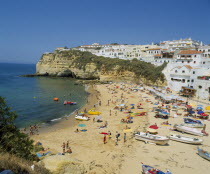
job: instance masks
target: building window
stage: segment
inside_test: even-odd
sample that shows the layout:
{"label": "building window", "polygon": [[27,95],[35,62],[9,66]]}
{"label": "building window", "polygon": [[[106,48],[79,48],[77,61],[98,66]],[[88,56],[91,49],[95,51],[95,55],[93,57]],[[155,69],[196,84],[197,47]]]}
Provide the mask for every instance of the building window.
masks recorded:
{"label": "building window", "polygon": [[181,62],[184,63],[184,61]]}
{"label": "building window", "polygon": [[195,74],[195,71],[193,71],[193,74]]}
{"label": "building window", "polygon": [[205,64],[205,62],[202,63]]}
{"label": "building window", "polygon": [[190,61],[187,62],[190,63]]}
{"label": "building window", "polygon": [[190,80],[187,80],[187,82],[190,82]]}
{"label": "building window", "polygon": [[193,56],[196,57],[196,55]]}
{"label": "building window", "polygon": [[191,82],[194,82],[194,79],[192,79]]}
{"label": "building window", "polygon": [[185,79],[182,79],[182,83],[185,83]]}
{"label": "building window", "polygon": [[197,61],[194,61],[194,65],[196,62]]}
{"label": "building window", "polygon": [[182,72],[183,73],[185,73],[184,69]]}
{"label": "building window", "polygon": [[198,86],[200,90],[202,87],[201,85]]}
{"label": "building window", "polygon": [[175,70],[175,74],[176,73],[179,71]]}

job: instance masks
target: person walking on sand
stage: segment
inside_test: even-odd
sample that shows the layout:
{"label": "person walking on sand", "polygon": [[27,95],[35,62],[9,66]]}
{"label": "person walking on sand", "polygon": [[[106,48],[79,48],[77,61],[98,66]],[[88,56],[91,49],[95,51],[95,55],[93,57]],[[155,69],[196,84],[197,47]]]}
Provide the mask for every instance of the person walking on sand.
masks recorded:
{"label": "person walking on sand", "polygon": [[118,144],[118,139],[116,137],[115,142],[115,146],[119,145]]}
{"label": "person walking on sand", "polygon": [[63,153],[65,153],[65,143],[64,141],[62,146],[61,146],[63,149]]}
{"label": "person walking on sand", "polygon": [[66,144],[66,149],[70,148],[69,147],[69,139]]}
{"label": "person walking on sand", "polygon": [[111,139],[111,133],[112,132],[108,131],[108,138]]}
{"label": "person walking on sand", "polygon": [[99,101],[99,106],[101,106],[101,101]]}
{"label": "person walking on sand", "polygon": [[103,140],[104,144],[106,144],[106,136],[105,134]]}
{"label": "person walking on sand", "polygon": [[110,117],[111,115],[111,109],[110,111]]}
{"label": "person walking on sand", "polygon": [[95,122],[95,116],[93,119],[93,122]]}
{"label": "person walking on sand", "polygon": [[124,144],[126,141],[126,133],[124,133]]}

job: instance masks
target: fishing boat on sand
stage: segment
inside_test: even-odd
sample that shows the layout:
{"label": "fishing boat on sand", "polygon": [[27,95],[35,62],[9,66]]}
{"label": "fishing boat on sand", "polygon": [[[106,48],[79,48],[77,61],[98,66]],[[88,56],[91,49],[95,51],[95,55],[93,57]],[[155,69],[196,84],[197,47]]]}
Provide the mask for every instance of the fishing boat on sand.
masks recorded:
{"label": "fishing boat on sand", "polygon": [[154,167],[142,164],[142,174],[172,174],[168,169],[166,173],[165,173],[158,169],[154,168]]}
{"label": "fishing boat on sand", "polygon": [[149,142],[154,143],[158,145],[164,145],[168,144],[169,138],[163,136],[155,135],[148,133],[141,132],[137,132],[135,135],[135,139],[138,140],[145,141],[143,142],[147,143]]}
{"label": "fishing boat on sand", "polygon": [[90,118],[86,116],[87,115],[83,113],[79,113],[79,114],[75,116],[75,119],[82,121],[88,121]]}
{"label": "fishing boat on sand", "polygon": [[171,141],[172,140],[184,143],[198,145],[203,143],[203,140],[201,139],[196,138],[192,137],[188,137],[180,135],[172,134],[174,135],[170,135],[169,137]]}
{"label": "fishing boat on sand", "polygon": [[206,151],[205,152],[202,148],[201,150],[198,146],[197,151],[198,149],[198,155],[210,161],[210,153]]}
{"label": "fishing boat on sand", "polygon": [[207,135],[205,136],[209,135],[204,131],[199,130],[194,128],[186,127],[188,126],[179,125],[175,124],[174,126],[174,130],[175,129],[182,132],[194,135],[200,136],[204,136]]}
{"label": "fishing boat on sand", "polygon": [[197,120],[189,118],[184,118],[184,124],[183,125],[188,127],[197,128],[203,128],[204,126],[204,124],[199,120]]}

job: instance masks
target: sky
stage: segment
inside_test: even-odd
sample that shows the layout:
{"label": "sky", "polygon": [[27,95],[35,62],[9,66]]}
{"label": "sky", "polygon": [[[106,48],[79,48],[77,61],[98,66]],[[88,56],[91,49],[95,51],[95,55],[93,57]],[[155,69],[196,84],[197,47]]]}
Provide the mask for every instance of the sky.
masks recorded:
{"label": "sky", "polygon": [[51,52],[57,47],[61,47],[65,46],[70,47],[95,43],[105,44],[109,43],[132,44],[149,44],[167,40],[172,40],[191,37],[192,39],[202,41],[206,44],[210,44],[210,0],[58,0],[1,0],[0,9],[0,62],[17,63],[29,63],[36,64],[39,60],[44,52]]}

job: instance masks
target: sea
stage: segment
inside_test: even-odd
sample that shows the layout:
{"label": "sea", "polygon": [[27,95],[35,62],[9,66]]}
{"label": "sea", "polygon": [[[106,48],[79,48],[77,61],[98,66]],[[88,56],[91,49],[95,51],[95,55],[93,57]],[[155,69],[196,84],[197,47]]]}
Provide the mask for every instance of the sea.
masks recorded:
{"label": "sea", "polygon": [[[18,116],[15,121],[15,125],[20,128],[27,127],[31,125],[38,124],[53,124],[57,122],[62,118],[71,116],[73,112],[85,105],[87,97],[87,93],[84,86],[80,85],[75,85],[76,80],[72,78],[50,77],[23,77],[20,75],[31,74],[35,74],[36,70],[36,64],[20,64],[0,63],[0,95],[5,99],[6,103],[11,109],[11,111],[15,111]],[[77,105],[64,105],[63,102],[66,101],[77,102]],[[54,98],[59,98],[59,101],[54,101]]]}

